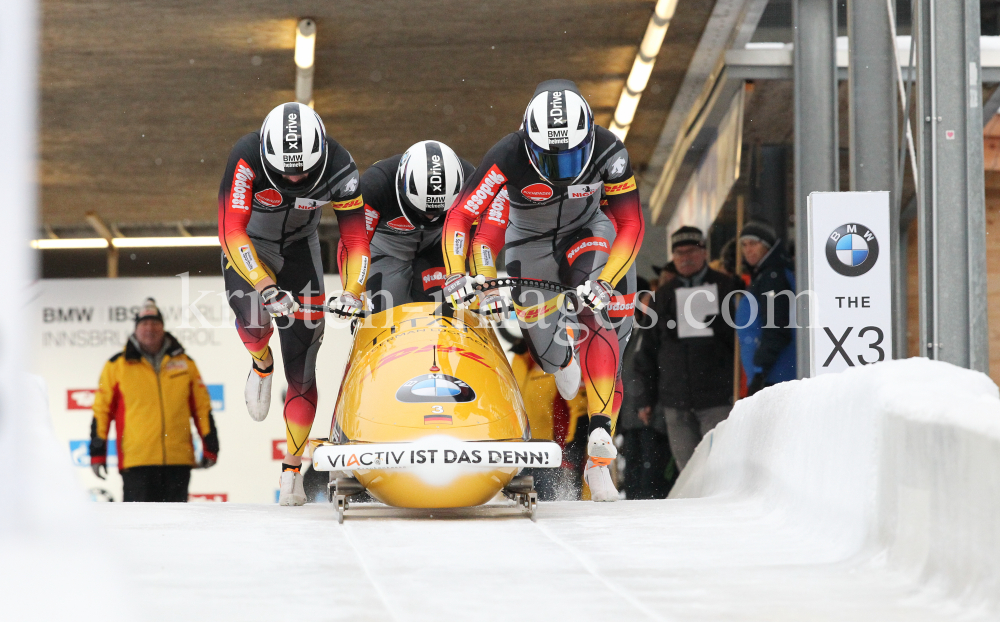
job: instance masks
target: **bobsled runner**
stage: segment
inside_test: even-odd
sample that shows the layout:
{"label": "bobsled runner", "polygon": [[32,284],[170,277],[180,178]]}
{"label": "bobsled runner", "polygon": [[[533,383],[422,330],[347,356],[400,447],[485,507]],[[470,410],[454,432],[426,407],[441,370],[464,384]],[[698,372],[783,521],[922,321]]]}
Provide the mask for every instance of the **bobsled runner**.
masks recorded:
{"label": "bobsled runner", "polygon": [[313,469],[331,472],[330,497],[342,522],[350,497],[366,491],[383,504],[405,508],[453,508],[483,505],[502,492],[534,520],[537,502],[531,476],[518,475],[523,468],[557,468],[563,459],[559,445],[550,441],[533,441],[519,388],[504,352],[489,321],[473,310],[452,310],[446,305],[411,302],[359,320],[335,409],[329,438],[313,440]]}

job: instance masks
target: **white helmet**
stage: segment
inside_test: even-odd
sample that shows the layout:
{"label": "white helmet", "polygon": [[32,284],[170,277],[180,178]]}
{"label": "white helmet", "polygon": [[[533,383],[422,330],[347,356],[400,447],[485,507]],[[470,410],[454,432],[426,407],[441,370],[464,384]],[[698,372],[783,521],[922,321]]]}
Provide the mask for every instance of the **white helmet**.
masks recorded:
{"label": "white helmet", "polygon": [[[276,107],[266,116],[260,131],[260,145],[262,161],[268,180],[278,189],[293,195],[303,195],[314,189],[321,179],[328,159],[325,128],[319,115],[307,105],[294,102],[289,102]],[[282,175],[306,175],[306,178],[295,183],[283,178]]]}
{"label": "white helmet", "polygon": [[404,214],[415,226],[414,217],[419,214],[430,220],[435,219],[449,209],[457,197],[464,182],[464,172],[462,162],[451,148],[439,141],[429,140],[415,143],[403,154],[397,167],[396,182],[397,197]]}
{"label": "white helmet", "polygon": [[540,176],[555,185],[569,185],[579,177],[590,163],[594,148],[595,128],[592,111],[574,83],[568,80],[548,80],[539,85],[525,112],[523,127],[527,137],[525,144],[530,162]]}

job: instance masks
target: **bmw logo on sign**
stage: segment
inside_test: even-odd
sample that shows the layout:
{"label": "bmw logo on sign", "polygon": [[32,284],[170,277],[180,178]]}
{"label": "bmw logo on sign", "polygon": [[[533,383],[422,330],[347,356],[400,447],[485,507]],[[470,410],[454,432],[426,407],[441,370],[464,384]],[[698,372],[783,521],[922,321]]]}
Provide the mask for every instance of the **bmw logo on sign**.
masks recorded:
{"label": "bmw logo on sign", "polygon": [[841,226],[834,230],[827,239],[826,248],[826,255],[829,265],[838,273],[844,276],[853,277],[865,274],[874,266],[877,261],[879,250],[879,244],[874,234],[866,226],[855,223],[850,223]]}
{"label": "bmw logo on sign", "polygon": [[397,401],[412,403],[443,402],[468,402],[474,400],[476,396],[472,388],[464,382],[452,376],[438,373],[431,373],[418,376],[404,383],[397,391],[396,396]]}

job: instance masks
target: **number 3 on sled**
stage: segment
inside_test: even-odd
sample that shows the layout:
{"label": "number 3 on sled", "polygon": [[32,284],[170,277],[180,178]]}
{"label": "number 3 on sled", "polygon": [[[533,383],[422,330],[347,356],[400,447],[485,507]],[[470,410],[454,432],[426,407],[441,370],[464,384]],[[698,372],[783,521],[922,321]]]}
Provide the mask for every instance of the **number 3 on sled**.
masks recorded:
{"label": "number 3 on sled", "polygon": [[[833,348],[823,365],[824,368],[829,366],[839,354],[850,368],[856,366],[845,348],[845,343],[855,327],[848,327],[839,339],[827,326],[823,328],[833,345]],[[857,360],[861,365],[865,365],[880,362],[885,359],[885,353],[881,346],[884,338],[884,332],[877,326],[866,326],[858,332],[858,338],[864,339],[867,333],[873,333],[874,340],[866,344],[869,350],[874,350],[877,354],[876,360],[866,360],[863,355],[857,355]]]}

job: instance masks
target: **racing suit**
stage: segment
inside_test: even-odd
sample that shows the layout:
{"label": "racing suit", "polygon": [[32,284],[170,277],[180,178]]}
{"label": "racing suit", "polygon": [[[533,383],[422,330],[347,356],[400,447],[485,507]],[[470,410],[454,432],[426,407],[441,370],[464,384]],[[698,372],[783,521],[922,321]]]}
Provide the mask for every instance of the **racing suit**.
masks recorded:
{"label": "racing suit", "polygon": [[[644,225],[638,193],[625,146],[610,132],[598,125],[592,159],[572,186],[554,186],[539,176],[526,155],[524,130],[507,135],[488,152],[473,177],[468,180],[446,221],[442,238],[447,273],[462,273],[468,230],[475,219],[483,215],[485,223],[507,219],[507,223],[492,223],[505,229],[506,266],[509,276],[556,281],[573,288],[595,278],[607,281],[617,292],[608,308],[596,314],[587,308],[578,311],[575,321],[567,316],[560,295],[531,288],[513,288],[515,310],[534,360],[548,373],[553,373],[571,361],[573,346],[578,349],[592,423],[612,426],[621,402],[620,357],[631,331],[635,289],[634,260],[643,239]],[[498,199],[505,190],[509,205],[509,219]],[[601,208],[602,191],[608,206]],[[493,256],[499,248],[489,249]]]}
{"label": "racing suit", "polygon": [[[358,170],[348,151],[332,139],[327,138],[327,161],[318,180],[307,180],[310,189],[301,196],[292,196],[272,186],[265,173],[260,154],[260,134],[255,132],[240,138],[231,152],[219,194],[219,235],[223,251],[222,263],[228,301],[236,316],[236,328],[247,350],[258,360],[265,360],[269,352],[268,343],[273,330],[271,321],[254,286],[270,275],[279,288],[291,292],[301,304],[323,305],[325,296],[318,230],[321,209],[327,205],[335,211],[346,252],[345,289],[358,296],[363,292],[370,259]],[[304,450],[315,414],[317,395],[315,376],[315,364],[325,325],[323,314],[300,311],[291,316],[277,319],[285,377],[288,385],[284,408],[288,452],[299,457]]]}
{"label": "racing suit", "polygon": [[[412,218],[401,206],[396,187],[396,174],[402,153],[375,163],[361,175],[360,185],[365,205],[366,226],[370,244],[371,264],[367,284],[367,296],[375,313],[400,304],[434,300],[433,294],[441,289],[446,275],[440,251],[440,238],[445,219],[441,217],[429,221],[418,216]],[[475,167],[466,160],[461,159],[466,180],[473,174]],[[347,249],[342,242],[338,247],[338,264],[347,259]]]}

